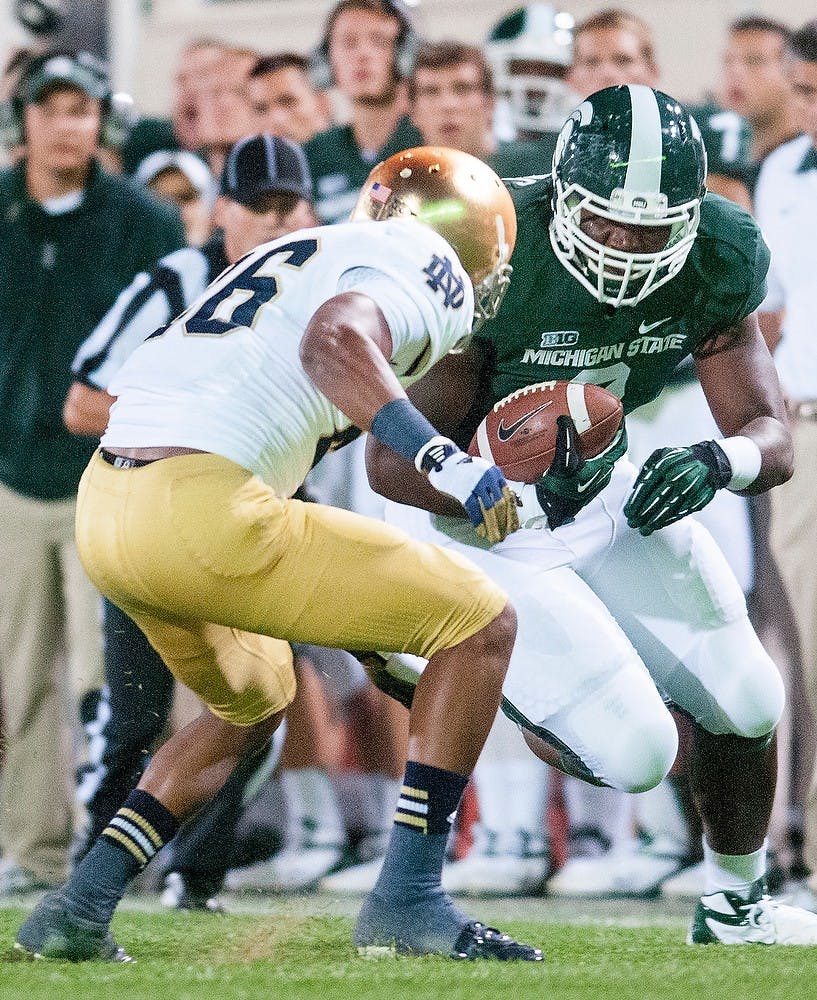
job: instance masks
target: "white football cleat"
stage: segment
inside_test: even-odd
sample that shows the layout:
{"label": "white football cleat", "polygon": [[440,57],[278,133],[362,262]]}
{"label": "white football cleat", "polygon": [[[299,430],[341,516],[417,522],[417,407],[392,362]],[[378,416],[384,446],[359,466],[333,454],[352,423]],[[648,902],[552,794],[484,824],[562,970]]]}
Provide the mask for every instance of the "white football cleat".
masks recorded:
{"label": "white football cleat", "polygon": [[614,850],[600,857],[571,859],[548,880],[546,891],[548,896],[560,898],[652,898],[659,895],[662,883],[684,867],[684,859],[678,856],[675,850],[657,841],[649,845],[634,848],[630,845],[624,850]]}
{"label": "white football cleat", "polygon": [[365,894],[372,890],[378,878],[383,865],[384,855],[378,855],[371,860],[342,869],[327,875],[320,882],[320,890],[340,894]]}
{"label": "white football cleat", "polygon": [[744,945],[751,944],[812,946],[817,945],[817,914],[801,908],[787,905],[773,899],[765,893],[765,880],[761,878],[752,885],[748,901],[729,891],[723,890],[702,896],[697,905],[687,939],[687,944],[709,944]]}
{"label": "white football cleat", "polygon": [[286,847],[268,860],[228,871],[225,880],[225,888],[235,892],[256,891],[285,894],[309,891],[315,889],[322,878],[340,862],[343,852],[341,846],[331,845],[306,847],[300,846]]}
{"label": "white football cleat", "polygon": [[516,896],[533,895],[540,892],[549,870],[549,860],[547,855],[524,857],[509,855],[490,855],[473,852],[461,860],[445,864],[442,874],[442,886],[447,893],[480,897],[497,896]]}

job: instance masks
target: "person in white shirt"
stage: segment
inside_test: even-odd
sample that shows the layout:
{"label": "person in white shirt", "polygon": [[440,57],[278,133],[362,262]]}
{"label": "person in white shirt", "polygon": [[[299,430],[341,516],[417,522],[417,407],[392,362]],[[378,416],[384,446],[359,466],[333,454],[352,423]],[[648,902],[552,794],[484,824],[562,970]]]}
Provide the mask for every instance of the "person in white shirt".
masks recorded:
{"label": "person in white shirt", "polygon": [[[792,479],[772,495],[771,541],[795,616],[800,636],[805,685],[812,712],[817,714],[817,576],[813,570],[817,551],[817,492],[814,488],[813,470],[817,449],[817,344],[815,340],[815,302],[814,263],[817,258],[817,21],[810,22],[793,34],[788,70],[804,134],[778,148],[766,158],[759,176],[755,194],[756,215],[772,254],[767,297],[763,305],[765,331],[772,342],[779,340],[774,356],[780,380],[787,397],[795,455],[795,471]],[[811,874],[797,893],[797,903],[817,911],[817,801],[812,791],[806,802],[804,855]],[[813,747],[801,746],[801,753],[813,752]]]}

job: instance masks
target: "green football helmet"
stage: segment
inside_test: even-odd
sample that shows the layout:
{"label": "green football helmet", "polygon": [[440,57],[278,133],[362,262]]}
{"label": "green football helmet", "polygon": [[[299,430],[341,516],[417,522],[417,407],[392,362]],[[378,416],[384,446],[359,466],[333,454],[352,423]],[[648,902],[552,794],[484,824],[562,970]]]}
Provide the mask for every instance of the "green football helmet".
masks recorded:
{"label": "green football helmet", "polygon": [[501,128],[510,130],[510,134],[501,138],[514,138],[521,136],[534,139],[543,133],[557,132],[580,98],[570,89],[564,79],[572,59],[572,32],[575,21],[571,14],[557,9],[550,3],[533,2],[504,15],[493,27],[485,45],[485,54],[492,68],[494,88],[497,99],[496,117]]}
{"label": "green football helmet", "polygon": [[[672,97],[643,85],[608,87],[589,96],[572,114],[560,132],[553,160],[553,217],[550,228],[551,245],[562,263],[598,301],[614,306],[637,304],[679,272],[685,262],[697,232],[707,169],[706,153],[699,127],[690,114]],[[583,230],[582,224],[590,214],[622,224],[666,229],[667,237],[660,249],[648,252],[632,252],[603,245]]]}

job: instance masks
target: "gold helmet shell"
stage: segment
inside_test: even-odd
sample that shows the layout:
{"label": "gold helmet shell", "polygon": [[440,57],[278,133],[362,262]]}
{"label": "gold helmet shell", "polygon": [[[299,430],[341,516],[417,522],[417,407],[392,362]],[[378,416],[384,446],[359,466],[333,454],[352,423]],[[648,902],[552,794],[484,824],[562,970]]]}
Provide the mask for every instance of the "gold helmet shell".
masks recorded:
{"label": "gold helmet shell", "polygon": [[393,155],[373,168],[364,184],[351,216],[352,220],[380,220],[404,217],[417,219],[436,231],[451,245],[471,280],[475,290],[475,326],[496,314],[509,283],[511,270],[509,260],[515,243],[517,227],[515,209],[508,190],[493,170],[481,160],[465,152],[445,147],[424,146],[410,149]]}

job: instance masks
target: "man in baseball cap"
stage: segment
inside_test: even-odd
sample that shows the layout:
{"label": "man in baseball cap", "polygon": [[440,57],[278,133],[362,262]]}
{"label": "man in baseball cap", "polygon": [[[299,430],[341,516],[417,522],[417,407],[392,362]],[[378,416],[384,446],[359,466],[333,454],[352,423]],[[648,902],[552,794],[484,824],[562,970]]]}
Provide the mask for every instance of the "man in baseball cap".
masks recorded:
{"label": "man in baseball cap", "polygon": [[220,194],[215,206],[214,221],[224,231],[225,249],[228,259],[235,260],[256,246],[295,230],[317,224],[312,205],[312,182],[306,159],[300,146],[283,138],[264,133],[242,139],[234,145],[227,157],[220,181]]}
{"label": "man in baseball cap", "polygon": [[19,91],[19,98],[23,105],[40,101],[48,88],[72,86],[84,92],[92,98],[109,104],[111,93],[110,82],[104,64],[87,52],[81,52],[76,54],[56,53],[47,58],[39,59],[24,76]]}

